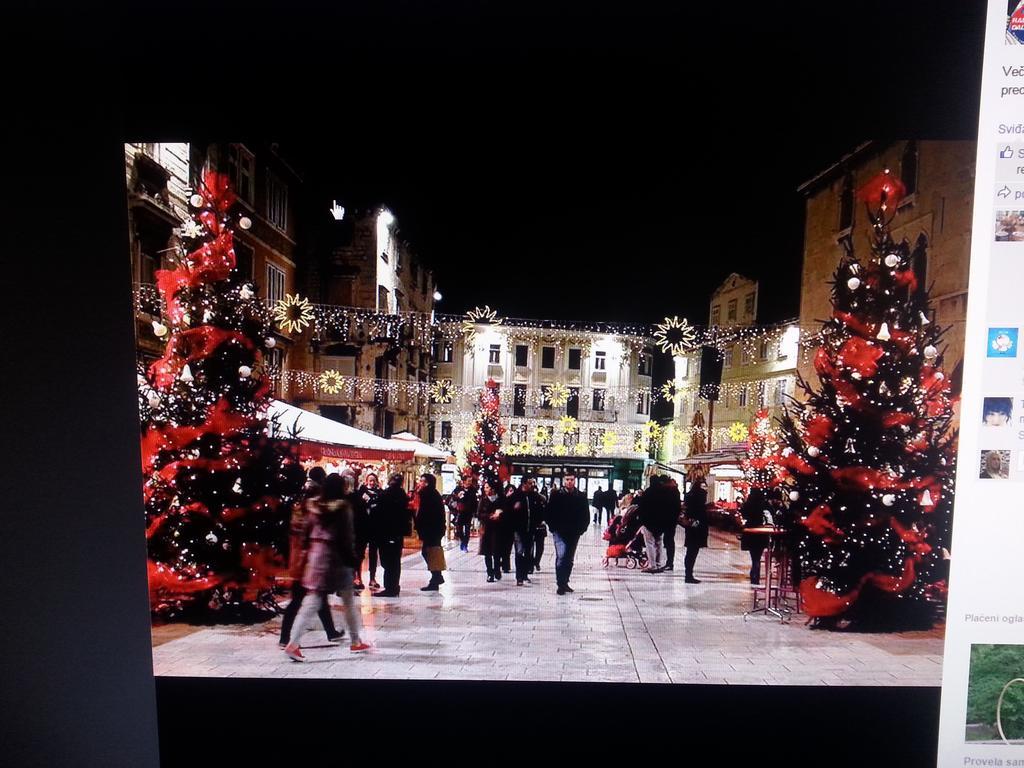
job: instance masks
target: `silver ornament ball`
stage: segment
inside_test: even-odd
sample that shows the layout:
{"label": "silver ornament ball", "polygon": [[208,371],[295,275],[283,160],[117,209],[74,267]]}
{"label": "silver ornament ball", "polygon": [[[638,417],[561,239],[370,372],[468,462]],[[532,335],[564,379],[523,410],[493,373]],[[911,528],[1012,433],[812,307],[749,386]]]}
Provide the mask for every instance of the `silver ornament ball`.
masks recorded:
{"label": "silver ornament ball", "polygon": [[899,257],[895,254],[890,254],[885,257],[884,262],[886,266],[891,268],[896,266],[899,262]]}
{"label": "silver ornament ball", "polygon": [[242,216],[239,220],[238,225],[243,230],[247,230],[251,229],[252,225],[252,220],[246,216]]}
{"label": "silver ornament ball", "polygon": [[847,281],[847,285],[850,290],[856,290],[860,287],[861,283],[860,279],[856,277],[852,277]]}
{"label": "silver ornament ball", "polygon": [[243,378],[247,378],[251,376],[253,370],[249,366],[241,365],[238,370],[239,375]]}
{"label": "silver ornament ball", "polygon": [[192,206],[198,208],[202,207],[204,204],[204,199],[202,195],[196,193],[191,196],[189,201]]}

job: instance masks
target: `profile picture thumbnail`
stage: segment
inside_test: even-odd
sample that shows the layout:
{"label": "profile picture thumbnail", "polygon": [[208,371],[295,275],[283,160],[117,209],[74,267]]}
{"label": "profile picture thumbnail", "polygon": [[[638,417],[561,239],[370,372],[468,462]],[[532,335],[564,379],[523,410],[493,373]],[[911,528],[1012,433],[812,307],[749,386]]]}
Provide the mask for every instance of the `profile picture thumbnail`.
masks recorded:
{"label": "profile picture thumbnail", "polygon": [[1024,242],[1024,211],[1018,210],[1001,210],[996,212],[995,231],[995,242]]}
{"label": "profile picture thumbnail", "polygon": [[1013,407],[1013,399],[1010,397],[985,397],[983,400],[983,426],[990,427],[1001,427],[1011,425]]}
{"label": "profile picture thumbnail", "polygon": [[982,479],[1007,479],[1009,475],[1010,454],[1010,450],[981,450],[980,472],[979,477]]}
{"label": "profile picture thumbnail", "polygon": [[999,327],[989,329],[988,334],[987,356],[990,358],[1003,358],[1016,357],[1018,337],[1018,328],[1011,328]]}
{"label": "profile picture thumbnail", "polygon": [[1008,15],[1005,41],[1007,45],[1024,45],[1024,0],[1011,0],[1008,4]]}

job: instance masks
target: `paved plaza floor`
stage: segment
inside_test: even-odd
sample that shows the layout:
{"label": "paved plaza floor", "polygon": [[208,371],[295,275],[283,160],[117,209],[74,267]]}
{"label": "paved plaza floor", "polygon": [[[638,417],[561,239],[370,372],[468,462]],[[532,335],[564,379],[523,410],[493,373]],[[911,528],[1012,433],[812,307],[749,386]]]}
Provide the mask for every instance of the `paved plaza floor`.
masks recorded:
{"label": "paved plaza floor", "polygon": [[[365,638],[375,647],[366,654],[352,654],[346,645],[329,645],[320,626],[303,636],[304,665],[289,660],[277,646],[281,618],[250,626],[184,627],[178,624],[153,628],[155,675],[177,676],[301,678],[358,678],[818,685],[937,686],[941,683],[943,631],[872,634],[811,630],[799,614],[787,625],[765,615],[742,616],[750,606],[749,559],[732,535],[713,531],[709,548],[701,551],[695,572],[702,584],[686,584],[681,570],[683,550],[678,546],[675,571],[654,574],[600,565],[605,544],[596,525],[581,540],[572,579],[573,595],[555,594],[552,539],[548,538],[540,573],[532,575],[533,584],[517,588],[513,574],[490,584],[475,540],[466,554],[455,546],[446,553],[449,570],[440,592],[420,592],[428,577],[420,554],[409,554],[403,561],[401,598],[373,598],[365,590],[359,599]],[[331,597],[337,627],[344,627],[339,598]]]}

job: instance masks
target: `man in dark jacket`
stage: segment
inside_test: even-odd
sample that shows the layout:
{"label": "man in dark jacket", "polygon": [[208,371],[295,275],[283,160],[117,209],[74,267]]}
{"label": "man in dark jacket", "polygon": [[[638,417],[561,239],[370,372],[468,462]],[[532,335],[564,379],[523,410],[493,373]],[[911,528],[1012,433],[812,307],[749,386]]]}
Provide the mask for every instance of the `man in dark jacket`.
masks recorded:
{"label": "man in dark jacket", "polygon": [[641,496],[638,512],[646,547],[648,562],[645,572],[656,573],[664,570],[665,563],[664,552],[664,535],[667,528],[669,514],[678,514],[670,509],[671,497],[660,476],[652,476],[647,491]]}
{"label": "man in dark jacket", "polygon": [[663,484],[666,489],[667,502],[666,527],[663,537],[666,562],[663,570],[674,570],[675,541],[676,531],[682,508],[682,503],[678,485],[675,480],[666,475],[662,475]]}
{"label": "man in dark jacket", "polygon": [[478,501],[474,478],[467,474],[463,479],[461,486],[452,493],[449,504],[452,514],[453,523],[460,542],[460,547],[463,552],[468,552],[468,547],[472,520],[478,506]]}
{"label": "man in dark jacket", "polygon": [[530,581],[528,575],[534,565],[534,536],[538,525],[542,519],[543,509],[542,499],[536,491],[533,478],[526,476],[522,481],[519,488],[510,499],[510,523],[514,537],[516,582],[519,587]]}
{"label": "man in dark jacket", "polygon": [[431,565],[431,549],[440,549],[445,530],[445,516],[443,500],[436,489],[436,477],[431,474],[425,474],[420,477],[418,492],[419,503],[415,520],[415,528],[422,545],[422,554],[430,570],[431,578],[428,584],[420,589],[423,591],[436,591],[444,581],[441,570]]}
{"label": "man in dark jacket", "polygon": [[396,473],[389,478],[389,486],[380,496],[371,520],[380,558],[380,562],[384,572],[384,590],[376,594],[385,597],[398,597],[400,590],[401,557],[404,537],[410,533],[412,515],[409,509],[409,498],[402,487],[403,479],[402,474]]}
{"label": "man in dark jacket", "polygon": [[546,515],[548,527],[551,532],[556,555],[556,580],[558,585],[557,594],[561,595],[573,592],[568,582],[572,571],[575,553],[580,536],[589,529],[590,517],[586,496],[576,488],[576,476],[570,473],[564,476],[562,490],[552,493]]}
{"label": "man in dark jacket", "polygon": [[693,574],[693,570],[699,549],[708,546],[707,489],[703,480],[697,480],[692,486],[685,498],[685,512],[688,523],[686,529],[684,544],[686,551],[684,562],[686,583],[701,583]]}
{"label": "man in dark jacket", "polygon": [[591,505],[594,509],[593,523],[599,523],[601,518],[601,511],[604,500],[604,492],[601,486],[598,486],[594,493],[591,501]]}

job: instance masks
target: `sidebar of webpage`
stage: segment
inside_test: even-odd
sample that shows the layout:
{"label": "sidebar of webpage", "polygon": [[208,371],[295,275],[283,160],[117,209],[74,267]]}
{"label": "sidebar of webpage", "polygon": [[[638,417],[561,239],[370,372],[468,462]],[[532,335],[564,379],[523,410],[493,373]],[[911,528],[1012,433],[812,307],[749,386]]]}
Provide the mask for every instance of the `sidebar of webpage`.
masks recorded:
{"label": "sidebar of webpage", "polygon": [[1024,339],[1024,0],[989,0],[980,106],[964,367],[948,611],[945,648],[938,759],[938,766],[1024,766],[1024,357],[1019,348]]}

